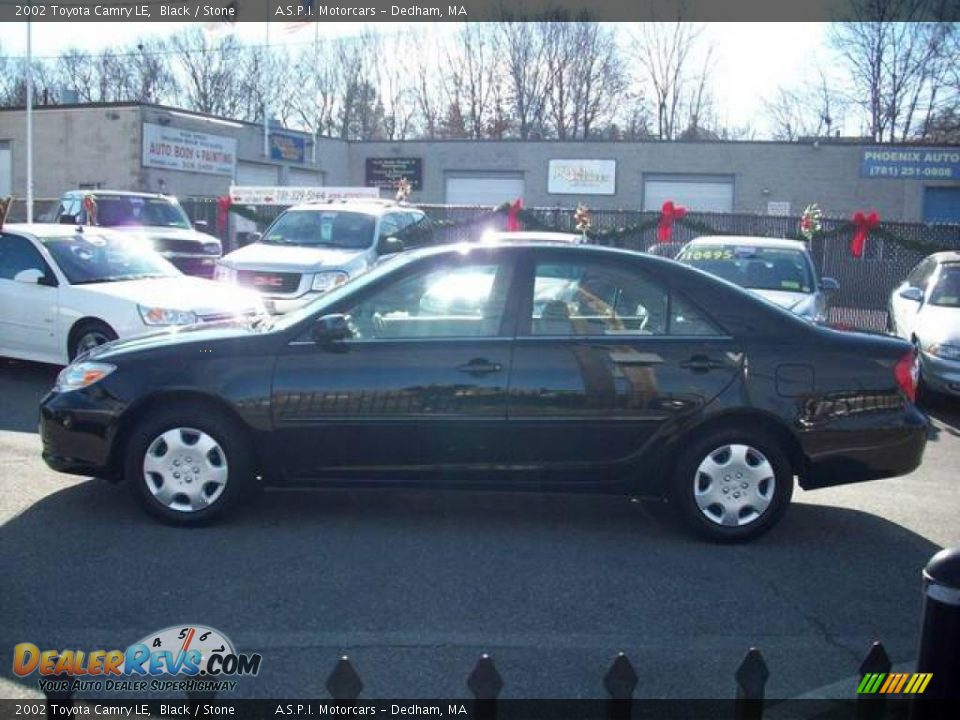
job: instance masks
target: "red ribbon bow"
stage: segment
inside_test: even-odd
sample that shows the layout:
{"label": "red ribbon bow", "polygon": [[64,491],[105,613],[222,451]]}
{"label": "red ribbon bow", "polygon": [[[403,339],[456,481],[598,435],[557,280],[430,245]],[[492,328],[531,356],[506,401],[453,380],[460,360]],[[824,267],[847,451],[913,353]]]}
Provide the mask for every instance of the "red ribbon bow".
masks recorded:
{"label": "red ribbon bow", "polygon": [[879,224],[879,216],[875,210],[866,215],[862,211],[857,211],[852,218],[855,227],[850,247],[851,254],[857,258],[862,258],[864,253],[865,243],[870,231],[876,229]]}
{"label": "red ribbon bow", "polygon": [[508,205],[507,214],[506,231],[517,231],[521,230],[521,226],[519,218],[519,213],[523,206],[522,198],[518,198],[514,203]]}
{"label": "red ribbon bow", "polygon": [[657,243],[668,243],[671,241],[672,229],[674,221],[685,216],[687,212],[686,208],[679,206],[675,206],[672,201],[667,201],[662,204],[661,216],[658,224]]}
{"label": "red ribbon bow", "polygon": [[228,196],[217,197],[217,226],[218,232],[222,233],[226,231],[228,222],[228,212],[232,202],[231,198]]}

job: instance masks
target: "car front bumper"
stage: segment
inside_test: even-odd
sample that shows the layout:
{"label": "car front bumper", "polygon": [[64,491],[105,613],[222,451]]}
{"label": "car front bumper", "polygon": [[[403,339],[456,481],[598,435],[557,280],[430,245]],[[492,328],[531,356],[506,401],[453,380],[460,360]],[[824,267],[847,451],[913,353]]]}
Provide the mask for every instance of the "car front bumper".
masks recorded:
{"label": "car front bumper", "polygon": [[960,361],[947,360],[921,351],[920,355],[921,377],[925,385],[934,390],[942,393],[960,397]]}
{"label": "car front bumper", "polygon": [[48,466],[59,472],[116,479],[119,469],[113,465],[112,448],[116,434],[118,409],[109,397],[97,392],[91,392],[93,388],[62,393],[51,391],[41,401],[39,411],[39,429],[42,445],[42,457]]}
{"label": "car front bumper", "polygon": [[298,297],[280,296],[272,296],[265,294],[262,297],[265,307],[270,314],[279,315],[297,310],[311,303],[321,296],[324,293],[310,291]]}

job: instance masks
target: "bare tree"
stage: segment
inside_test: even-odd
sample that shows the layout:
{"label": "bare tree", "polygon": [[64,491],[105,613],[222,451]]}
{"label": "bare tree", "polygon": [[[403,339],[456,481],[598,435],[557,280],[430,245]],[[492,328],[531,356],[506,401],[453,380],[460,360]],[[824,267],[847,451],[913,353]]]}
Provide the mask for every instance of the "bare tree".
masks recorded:
{"label": "bare tree", "polygon": [[[634,38],[634,50],[640,71],[640,83],[651,90],[657,122],[657,136],[662,139],[673,139],[681,132],[687,111],[689,101],[703,95],[708,79],[705,71],[699,75],[693,75],[692,64],[696,56],[702,30],[700,25],[682,21],[682,16],[677,23],[642,23]],[[691,83],[696,85],[691,95]]]}
{"label": "bare tree", "polygon": [[549,75],[545,60],[544,23],[530,22],[525,18],[506,20],[497,24],[496,51],[503,65],[511,113],[516,123],[517,133],[521,139],[529,139],[532,134],[542,132],[546,110]]}
{"label": "bare tree", "polygon": [[853,0],[850,20],[834,24],[831,34],[831,43],[845,61],[850,74],[852,101],[862,107],[867,118],[869,135],[877,142],[902,141],[915,137],[924,137],[934,116],[945,107],[948,96],[950,77],[960,59],[956,55],[955,25],[945,22],[921,22],[937,15],[942,0]]}
{"label": "bare tree", "polygon": [[186,109],[209,114],[236,117],[243,109],[240,75],[242,49],[237,39],[231,34],[218,39],[208,37],[199,27],[190,27],[170,37],[172,68],[177,87],[176,98]]}
{"label": "bare tree", "polygon": [[818,80],[815,86],[807,86],[794,89],[783,87],[778,88],[776,95],[771,99],[763,101],[764,110],[769,122],[773,139],[780,140],[794,141],[804,137],[819,137],[830,136],[833,130],[842,126],[845,103],[844,99],[833,89],[823,71],[818,69]]}

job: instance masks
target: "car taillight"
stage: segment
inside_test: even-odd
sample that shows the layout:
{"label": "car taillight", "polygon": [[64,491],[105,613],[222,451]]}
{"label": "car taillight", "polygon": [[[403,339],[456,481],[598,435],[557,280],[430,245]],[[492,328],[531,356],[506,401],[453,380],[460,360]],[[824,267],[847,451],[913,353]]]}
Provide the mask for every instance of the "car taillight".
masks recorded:
{"label": "car taillight", "polygon": [[919,377],[919,368],[916,348],[912,348],[894,365],[894,375],[898,385],[911,402],[915,402],[917,388]]}

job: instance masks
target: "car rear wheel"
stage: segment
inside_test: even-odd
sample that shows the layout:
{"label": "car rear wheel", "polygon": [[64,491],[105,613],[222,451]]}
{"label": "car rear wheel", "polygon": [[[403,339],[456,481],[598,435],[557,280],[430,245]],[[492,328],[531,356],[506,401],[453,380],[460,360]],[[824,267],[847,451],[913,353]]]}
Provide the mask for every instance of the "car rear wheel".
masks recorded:
{"label": "car rear wheel", "polygon": [[164,522],[176,525],[200,525],[208,523],[229,510],[250,494],[253,483],[254,462],[243,428],[227,415],[207,408],[184,405],[170,408],[147,417],[134,430],[128,440],[125,462],[125,479],[134,498],[143,509]]}
{"label": "car rear wheel", "polygon": [[677,464],[671,487],[671,501],[686,525],[701,537],[717,542],[744,542],[758,537],[778,523],[789,503],[793,487],[793,473],[786,455],[775,438],[754,429],[723,429],[710,432],[696,440],[684,451]]}
{"label": "car rear wheel", "polygon": [[92,320],[80,323],[71,331],[68,347],[68,356],[71,361],[84,352],[117,339],[118,335],[111,327],[102,321]]}

